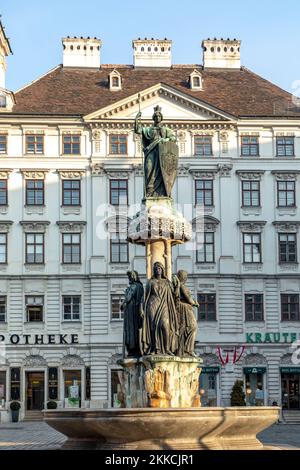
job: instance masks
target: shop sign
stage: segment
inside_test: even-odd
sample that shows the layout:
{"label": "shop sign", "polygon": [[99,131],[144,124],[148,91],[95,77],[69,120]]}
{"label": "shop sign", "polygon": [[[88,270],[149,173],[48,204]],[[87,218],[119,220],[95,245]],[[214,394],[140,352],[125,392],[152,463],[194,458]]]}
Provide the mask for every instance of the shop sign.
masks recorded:
{"label": "shop sign", "polygon": [[266,367],[244,367],[243,370],[245,374],[261,374],[266,373]]}
{"label": "shop sign", "polygon": [[201,373],[219,373],[219,367],[217,366],[215,367],[202,367]]}
{"label": "shop sign", "polygon": [[12,334],[7,336],[0,334],[0,344],[2,343],[16,345],[51,345],[78,344],[79,342],[78,334],[34,334],[22,334],[24,335]]}
{"label": "shop sign", "polygon": [[300,367],[281,367],[280,369],[281,373],[285,373],[287,374],[292,373],[290,374],[296,373],[300,373]]}
{"label": "shop sign", "polygon": [[286,332],[284,333],[276,332],[258,333],[254,332],[256,333],[246,333],[246,343],[266,343],[291,343],[295,342],[298,338],[298,337],[297,333]]}

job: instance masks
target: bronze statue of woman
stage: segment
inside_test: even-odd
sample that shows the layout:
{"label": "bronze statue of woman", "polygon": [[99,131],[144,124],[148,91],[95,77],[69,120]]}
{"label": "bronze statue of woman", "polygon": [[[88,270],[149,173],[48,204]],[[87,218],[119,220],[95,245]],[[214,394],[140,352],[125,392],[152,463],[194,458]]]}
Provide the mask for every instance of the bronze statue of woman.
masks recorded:
{"label": "bronze statue of woman", "polygon": [[127,350],[127,355],[130,357],[140,357],[140,333],[142,325],[142,305],[144,298],[144,289],[142,284],[136,271],[128,271],[127,273],[129,284],[125,291],[125,298],[121,306],[121,309],[124,313],[124,344]]}
{"label": "bronze statue of woman", "polygon": [[177,175],[178,157],[178,147],[176,143],[176,137],[172,130],[166,126],[162,125],[163,118],[160,106],[154,108],[153,120],[155,125],[149,127],[141,125],[141,112],[138,113],[135,120],[134,133],[142,135],[142,140],[144,156],[144,172],[145,194],[145,198],[171,197],[171,192]]}
{"label": "bronze statue of woman", "polygon": [[199,307],[198,302],[194,300],[189,289],[186,285],[188,274],[185,270],[178,270],[177,276],[173,276],[173,282],[175,294],[177,298],[176,307],[179,313],[180,331],[178,350],[178,356],[197,356],[194,351],[197,329],[198,325],[194,314],[193,307]]}
{"label": "bronze statue of woman", "polygon": [[141,350],[144,355],[153,354],[160,355],[176,355],[178,346],[178,334],[179,334],[177,313],[174,300],[172,283],[166,278],[162,263],[156,262],[153,267],[153,275],[147,284],[145,294],[144,315],[141,342]]}

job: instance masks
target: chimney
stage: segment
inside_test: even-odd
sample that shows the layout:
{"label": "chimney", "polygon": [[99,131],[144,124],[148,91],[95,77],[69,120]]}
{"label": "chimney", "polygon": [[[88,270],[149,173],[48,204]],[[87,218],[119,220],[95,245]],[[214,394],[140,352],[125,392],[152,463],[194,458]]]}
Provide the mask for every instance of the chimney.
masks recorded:
{"label": "chimney", "polygon": [[68,37],[62,39],[63,49],[63,66],[66,67],[98,68],[100,67],[100,50],[102,43],[100,39],[94,38],[82,38],[73,37],[73,38]]}
{"label": "chimney", "polygon": [[161,40],[157,39],[140,39],[133,40],[132,45],[134,52],[134,67],[166,67],[170,68],[172,64],[171,59],[171,51],[172,41],[165,39]]}
{"label": "chimney", "polygon": [[241,65],[240,62],[240,47],[241,41],[235,39],[231,40],[228,38],[227,40],[221,39],[209,39],[202,41],[203,57],[203,64],[204,68],[218,68],[235,69],[239,69]]}
{"label": "chimney", "polygon": [[5,29],[0,20],[0,88],[1,88],[5,89],[5,85],[6,65],[6,57],[12,53],[8,38],[7,38],[5,33]]}

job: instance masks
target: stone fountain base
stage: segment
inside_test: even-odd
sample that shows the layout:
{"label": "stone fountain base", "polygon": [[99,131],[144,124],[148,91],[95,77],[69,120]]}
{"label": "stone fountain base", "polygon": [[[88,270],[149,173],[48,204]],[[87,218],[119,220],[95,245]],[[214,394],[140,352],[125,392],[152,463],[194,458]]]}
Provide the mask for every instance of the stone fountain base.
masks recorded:
{"label": "stone fountain base", "polygon": [[274,407],[243,407],[221,408],[196,408],[184,409],[166,408],[110,409],[50,410],[44,411],[44,418],[47,424],[69,437],[62,449],[136,450],[259,450],[265,448],[255,435],[267,428],[278,420],[280,408]]}

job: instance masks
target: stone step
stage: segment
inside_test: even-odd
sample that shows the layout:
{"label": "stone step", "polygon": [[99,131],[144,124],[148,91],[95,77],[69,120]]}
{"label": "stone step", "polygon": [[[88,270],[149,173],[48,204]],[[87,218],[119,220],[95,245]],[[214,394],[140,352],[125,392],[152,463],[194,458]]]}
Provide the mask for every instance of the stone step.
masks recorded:
{"label": "stone step", "polygon": [[25,412],[25,416],[23,420],[24,421],[43,421],[43,415],[41,411],[27,411]]}

